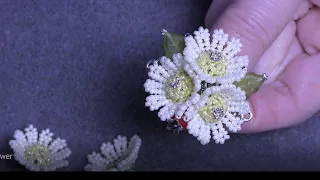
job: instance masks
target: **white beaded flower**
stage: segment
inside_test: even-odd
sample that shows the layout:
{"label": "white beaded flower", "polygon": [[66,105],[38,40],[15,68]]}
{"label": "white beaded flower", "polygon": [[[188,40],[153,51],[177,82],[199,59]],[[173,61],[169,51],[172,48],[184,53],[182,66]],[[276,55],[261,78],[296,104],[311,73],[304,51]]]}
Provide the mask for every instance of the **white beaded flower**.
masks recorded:
{"label": "white beaded flower", "polygon": [[104,142],[100,148],[102,154],[93,152],[87,156],[87,158],[90,164],[87,164],[84,169],[87,171],[128,171],[132,169],[138,156],[141,144],[141,139],[136,135],[130,139],[129,143],[127,142],[127,138],[122,136],[118,136],[114,141],[113,146],[109,141],[106,145]]}
{"label": "white beaded flower", "polygon": [[238,88],[232,84],[223,84],[220,86],[213,86],[206,89],[201,96],[200,100],[193,108],[194,112],[190,112],[190,114],[186,115],[186,119],[188,122],[187,128],[189,133],[195,137],[204,145],[210,142],[211,136],[214,140],[218,144],[223,144],[226,140],[230,138],[225,128],[227,128],[232,132],[236,132],[240,130],[242,123],[246,121],[243,117],[250,113],[250,107],[248,102],[246,99],[245,92]]}
{"label": "white beaded flower", "polygon": [[66,159],[71,155],[71,150],[68,148],[65,140],[58,138],[54,140],[52,139],[53,135],[49,129],[44,130],[43,129],[39,135],[37,129],[33,125],[29,125],[24,131],[18,130],[15,131],[14,136],[15,140],[10,140],[9,143],[14,152],[14,157],[20,164],[24,166],[31,171],[54,171],[60,168],[65,167],[69,165],[69,163]]}
{"label": "white beaded flower", "polygon": [[201,89],[201,82],[198,76],[191,70],[184,70],[184,66],[185,62],[182,55],[179,53],[173,55],[173,62],[165,56],[160,59],[160,64],[155,63],[149,67],[149,71],[148,76],[151,77],[145,81],[144,87],[146,92],[151,93],[146,99],[145,105],[152,111],[160,109],[158,113],[159,118],[163,121],[171,119],[174,115],[180,119],[187,110],[195,103],[199,100],[200,96],[197,92]]}
{"label": "white beaded flower", "polygon": [[186,46],[183,52],[185,60],[188,62],[185,68],[194,70],[201,80],[211,84],[216,83],[222,84],[225,83],[232,83],[241,80],[245,76],[246,72],[246,68],[248,65],[248,56],[235,56],[240,52],[242,45],[239,39],[233,38],[229,39],[228,34],[225,34],[222,29],[218,30],[214,30],[212,37],[212,41],[210,41],[210,35],[209,30],[201,27],[196,31],[194,33],[194,37],[190,35],[185,38],[185,44]]}

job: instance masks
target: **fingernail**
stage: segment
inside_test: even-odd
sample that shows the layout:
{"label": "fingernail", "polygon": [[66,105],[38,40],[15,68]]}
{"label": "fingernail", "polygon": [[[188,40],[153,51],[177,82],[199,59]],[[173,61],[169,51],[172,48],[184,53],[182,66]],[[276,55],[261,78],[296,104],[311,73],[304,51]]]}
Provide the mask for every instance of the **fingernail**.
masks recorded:
{"label": "fingernail", "polygon": [[312,46],[307,46],[306,45],[305,50],[309,55],[314,55],[318,53],[319,51],[315,48]]}

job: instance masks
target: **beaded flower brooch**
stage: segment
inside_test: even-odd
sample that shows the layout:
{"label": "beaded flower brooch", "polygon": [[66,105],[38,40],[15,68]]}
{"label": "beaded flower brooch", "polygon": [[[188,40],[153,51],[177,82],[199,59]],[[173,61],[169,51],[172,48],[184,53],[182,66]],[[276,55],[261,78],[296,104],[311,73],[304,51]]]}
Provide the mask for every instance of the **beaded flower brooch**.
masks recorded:
{"label": "beaded flower brooch", "polygon": [[209,143],[211,138],[218,144],[224,144],[225,140],[230,138],[227,129],[232,132],[236,132],[240,130],[243,123],[251,120],[253,116],[248,100],[253,93],[255,93],[267,78],[265,74],[259,75],[246,71],[249,61],[247,56],[237,56],[241,49],[242,45],[239,39],[229,37],[222,29],[214,31],[211,37],[209,30],[201,27],[195,31],[193,36],[188,34],[184,36],[169,32],[165,30],[161,31],[164,36],[164,47],[166,55],[156,60],[148,61],[147,68],[149,77],[144,84],[145,91],[150,94],[146,99],[145,105],[152,111],[158,110],[158,116],[161,121],[167,122],[167,129],[172,131],[176,134],[184,130],[186,130],[195,137],[204,145]]}

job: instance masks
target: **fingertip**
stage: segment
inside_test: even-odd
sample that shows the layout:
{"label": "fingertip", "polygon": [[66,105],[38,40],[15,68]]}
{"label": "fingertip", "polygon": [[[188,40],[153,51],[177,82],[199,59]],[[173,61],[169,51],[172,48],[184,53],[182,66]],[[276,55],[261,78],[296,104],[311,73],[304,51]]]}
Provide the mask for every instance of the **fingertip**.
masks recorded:
{"label": "fingertip", "polygon": [[316,7],[314,7],[301,19],[297,21],[297,34],[300,41],[305,51],[306,52],[310,55],[314,55],[318,53],[319,53],[320,47],[320,43],[319,39],[320,37],[320,33],[319,28],[320,30],[320,24],[318,23],[320,20],[320,8]]}
{"label": "fingertip", "polygon": [[303,49],[310,55],[314,55],[318,53],[319,53],[319,52],[318,48],[317,48],[312,45],[308,45]]}
{"label": "fingertip", "polygon": [[309,9],[313,7],[313,4],[308,1],[302,1],[293,17],[294,22],[295,21],[301,18],[307,14],[309,10]]}
{"label": "fingertip", "polygon": [[309,0],[310,2],[319,7],[320,7],[320,0]]}

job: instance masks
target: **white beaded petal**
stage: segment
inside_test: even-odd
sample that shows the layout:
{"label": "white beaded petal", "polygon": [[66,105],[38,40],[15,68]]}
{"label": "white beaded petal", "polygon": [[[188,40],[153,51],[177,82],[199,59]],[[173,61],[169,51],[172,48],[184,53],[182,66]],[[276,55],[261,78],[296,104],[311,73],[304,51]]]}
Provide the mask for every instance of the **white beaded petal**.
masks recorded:
{"label": "white beaded petal", "polygon": [[106,143],[102,143],[101,148],[100,146],[101,153],[93,152],[87,156],[89,163],[85,166],[84,170],[87,171],[127,171],[131,169],[134,165],[136,160],[137,160],[142,140],[136,135],[131,138],[129,142],[127,142],[127,138],[119,135],[115,140],[114,138],[114,142],[112,145],[110,142]]}
{"label": "white beaded petal", "polygon": [[[71,154],[71,150],[68,148],[65,140],[58,138],[53,141],[53,133],[51,133],[49,129],[42,130],[40,135],[37,130],[33,125],[29,125],[28,127],[24,129],[24,132],[20,130],[16,130],[14,134],[14,140],[10,140],[9,143],[10,147],[14,150],[14,157],[21,165],[25,166],[28,170],[33,171],[54,171],[60,168],[68,166],[69,162],[66,160]],[[41,153],[36,150],[41,148],[42,152],[47,152],[46,157],[40,157],[39,153]],[[44,159],[42,158],[46,158],[46,164],[39,164]],[[27,158],[27,155],[32,156],[32,160]]]}
{"label": "white beaded petal", "polygon": [[[149,66],[149,71],[148,75],[149,77],[144,84],[144,88],[146,92],[150,94],[146,99],[145,106],[149,107],[150,111],[155,111],[159,110],[158,115],[161,121],[165,121],[171,119],[175,115],[181,117],[189,109],[191,105],[195,103],[199,98],[195,97],[200,89],[201,87],[201,81],[199,76],[189,67],[185,66],[186,62],[182,54],[178,53],[173,55],[173,61],[164,56],[160,58],[159,63],[156,63]],[[170,79],[180,72],[185,72],[192,80],[193,84],[192,95],[184,102],[176,102],[167,97],[166,90],[166,84],[168,81]]]}
{"label": "white beaded petal", "polygon": [[[247,73],[245,69],[248,65],[248,56],[236,56],[241,50],[242,45],[239,39],[233,38],[229,38],[228,34],[224,33],[222,29],[213,31],[211,43],[210,38],[209,30],[201,27],[196,31],[194,32],[194,36],[190,35],[185,38],[185,42],[186,46],[183,52],[184,58],[188,63],[184,66],[188,66],[187,69],[191,69],[197,74],[201,81],[205,81],[212,84],[216,82],[220,84],[237,82],[241,80],[245,75]],[[197,63],[197,61],[200,55],[205,52],[220,52],[225,57],[226,61],[226,72],[221,76],[215,76],[205,73],[200,67]]]}
{"label": "white beaded petal", "polygon": [[[187,127],[189,133],[198,139],[200,143],[204,145],[210,142],[211,136],[216,144],[224,144],[225,140],[229,139],[230,136],[226,130],[225,127],[234,132],[241,130],[241,125],[245,122],[239,117],[234,115],[233,113],[243,114],[244,115],[250,112],[250,107],[245,95],[243,91],[232,84],[223,84],[219,86],[214,86],[207,88],[201,96],[199,101],[190,108],[191,109],[189,113],[185,113],[185,118],[189,120]],[[218,94],[223,97],[226,104],[226,112],[224,112],[224,115],[219,121],[210,123],[203,120],[199,113],[200,109],[204,107],[208,103],[209,97],[213,94]]]}

